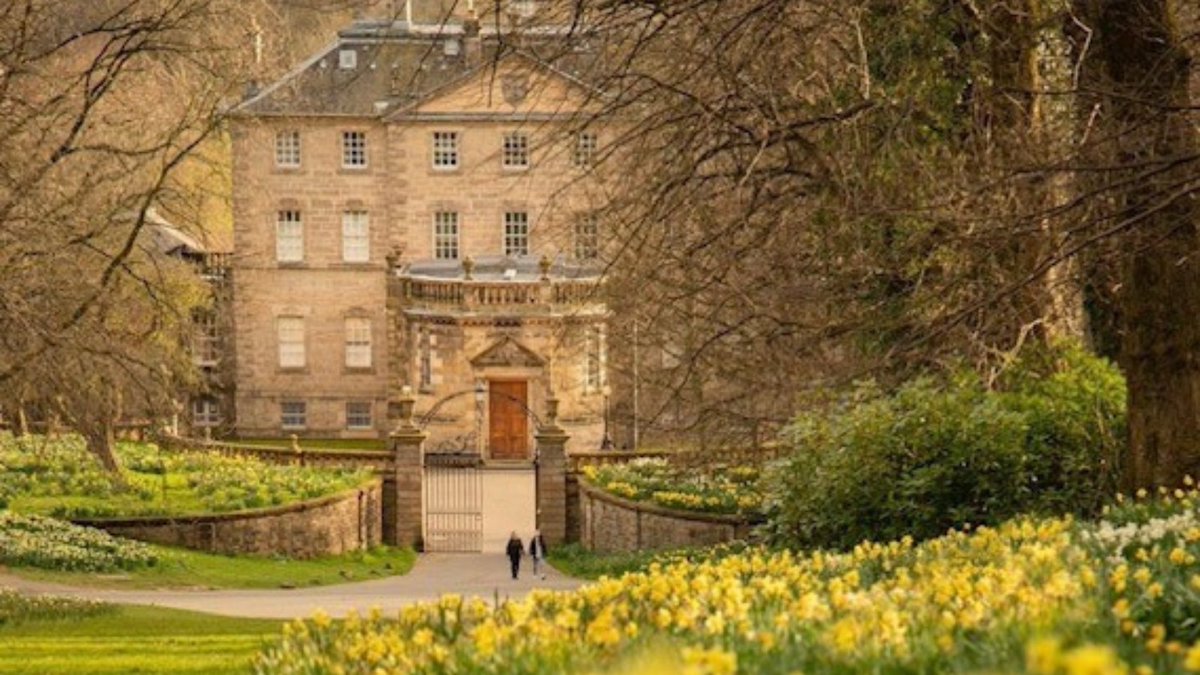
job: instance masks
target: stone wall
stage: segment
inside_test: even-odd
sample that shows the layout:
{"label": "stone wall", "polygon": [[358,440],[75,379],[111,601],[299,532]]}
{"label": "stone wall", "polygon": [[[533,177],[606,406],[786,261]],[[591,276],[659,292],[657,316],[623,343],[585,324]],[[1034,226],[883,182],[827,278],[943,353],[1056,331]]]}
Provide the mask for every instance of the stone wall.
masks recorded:
{"label": "stone wall", "polygon": [[622,499],[602,491],[579,478],[578,487],[580,506],[580,540],[585,548],[599,552],[618,552],[642,550],[663,550],[712,545],[747,538],[755,523],[740,516],[698,513],[669,509],[650,504]]}
{"label": "stone wall", "polygon": [[382,531],[382,496],[379,480],[358,489],[311,501],[270,509],[177,518],[142,518],[75,520],[76,524],[102,529],[114,535],[149,542],[229,555],[285,556],[295,558],[310,558],[327,555],[335,555],[380,544]]}

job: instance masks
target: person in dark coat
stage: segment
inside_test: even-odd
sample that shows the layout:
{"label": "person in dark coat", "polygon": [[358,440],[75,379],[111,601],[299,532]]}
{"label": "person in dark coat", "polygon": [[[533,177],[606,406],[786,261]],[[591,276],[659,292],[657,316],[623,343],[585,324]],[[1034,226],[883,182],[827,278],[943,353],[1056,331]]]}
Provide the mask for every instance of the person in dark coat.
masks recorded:
{"label": "person in dark coat", "polygon": [[518,579],[518,575],[520,563],[524,548],[521,540],[513,530],[506,548],[506,552],[510,560],[512,576],[514,580]]}
{"label": "person in dark coat", "polygon": [[[528,552],[532,560],[533,573],[535,577],[539,575],[539,562],[545,560],[547,552],[545,541],[539,530],[535,532],[531,540],[528,548]],[[540,578],[545,579],[545,574],[542,574]]]}

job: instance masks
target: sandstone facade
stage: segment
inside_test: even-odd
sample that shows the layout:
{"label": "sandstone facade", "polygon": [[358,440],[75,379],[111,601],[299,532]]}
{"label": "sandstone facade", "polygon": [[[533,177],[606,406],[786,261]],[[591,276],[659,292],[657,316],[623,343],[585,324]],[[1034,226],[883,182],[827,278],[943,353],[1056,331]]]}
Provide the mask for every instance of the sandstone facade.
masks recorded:
{"label": "sandstone facade", "polygon": [[[359,23],[340,35],[338,44],[241,106],[233,120],[235,248],[232,283],[236,378],[236,433],[244,436],[381,437],[393,426],[388,406],[407,390],[418,396],[417,415],[430,435],[428,447],[489,453],[500,433],[525,433],[527,454],[549,391],[562,401],[560,419],[576,448],[598,448],[604,430],[607,310],[592,294],[600,276],[588,268],[587,228],[589,198],[578,185],[589,169],[576,153],[581,138],[567,126],[573,112],[583,106],[588,92],[556,68],[518,53],[484,64],[481,56],[495,53],[487,40],[461,21],[436,34],[407,23]],[[451,213],[457,233],[451,256],[435,233]],[[279,162],[282,137],[298,143],[298,162]],[[348,218],[368,232],[349,255]],[[457,161],[448,167],[437,139],[452,137]],[[361,151],[347,167],[347,138]],[[279,222],[290,217],[299,223],[288,230]]]}

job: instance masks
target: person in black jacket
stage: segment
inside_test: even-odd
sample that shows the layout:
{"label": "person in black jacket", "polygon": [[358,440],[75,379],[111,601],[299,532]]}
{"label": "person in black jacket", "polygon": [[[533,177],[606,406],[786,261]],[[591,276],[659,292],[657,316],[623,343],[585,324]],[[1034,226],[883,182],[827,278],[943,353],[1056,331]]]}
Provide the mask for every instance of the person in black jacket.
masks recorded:
{"label": "person in black jacket", "polygon": [[[539,530],[535,532],[531,540],[528,548],[528,552],[532,560],[533,573],[535,577],[539,575],[539,562],[544,561],[546,557],[547,551],[545,541]],[[545,574],[543,573],[540,578],[545,579]]]}
{"label": "person in black jacket", "polygon": [[510,560],[512,577],[514,580],[518,579],[518,575],[521,557],[524,549],[522,542],[515,530],[510,534],[510,539],[506,548],[506,552]]}

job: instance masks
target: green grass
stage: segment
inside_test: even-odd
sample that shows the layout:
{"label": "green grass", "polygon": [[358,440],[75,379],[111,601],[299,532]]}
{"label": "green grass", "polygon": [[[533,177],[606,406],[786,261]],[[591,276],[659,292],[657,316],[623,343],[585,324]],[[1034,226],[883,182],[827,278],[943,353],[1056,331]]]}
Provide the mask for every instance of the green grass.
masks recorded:
{"label": "green grass", "polygon": [[[387,450],[387,441],[383,439],[300,439],[299,443],[302,449],[317,450],[350,451],[374,451]],[[258,438],[256,439],[231,439],[217,441],[235,445],[262,446],[291,449],[291,438]]]}
{"label": "green grass", "polygon": [[282,622],[273,620],[230,618],[171,609],[135,606],[117,606],[114,611],[91,617],[74,619],[36,620],[14,625],[0,625],[0,673],[78,674],[107,673],[243,673],[247,671],[251,658],[268,641],[281,634]]}
{"label": "green grass", "polygon": [[617,577],[627,572],[644,570],[662,552],[598,553],[587,550],[578,544],[572,543],[559,546],[551,550],[548,557],[549,563],[562,573],[578,578],[595,580],[602,576]]}
{"label": "green grass", "polygon": [[25,578],[95,588],[272,588],[318,586],[406,574],[415,562],[415,553],[409,548],[378,547],[369,551],[305,560],[241,556],[237,557],[216,555],[176,548],[153,546],[161,561],[154,566],[118,574],[105,574],[54,571],[22,567],[8,568],[9,572]]}

